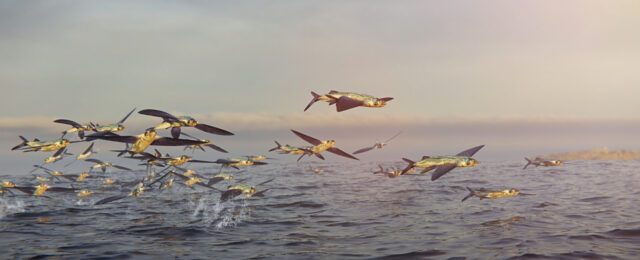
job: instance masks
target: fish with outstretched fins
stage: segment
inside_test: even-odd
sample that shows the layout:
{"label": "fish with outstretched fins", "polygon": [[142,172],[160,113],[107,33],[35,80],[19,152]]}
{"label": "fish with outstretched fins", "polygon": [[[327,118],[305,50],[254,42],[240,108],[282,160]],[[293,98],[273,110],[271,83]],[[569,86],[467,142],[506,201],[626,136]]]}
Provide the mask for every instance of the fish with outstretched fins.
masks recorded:
{"label": "fish with outstretched fins", "polygon": [[522,168],[525,169],[530,165],[533,165],[537,167],[541,166],[546,167],[548,167],[559,166],[563,164],[563,161],[557,160],[546,160],[538,157],[533,160],[531,160],[525,157],[525,159],[527,162],[527,164]]}
{"label": "fish with outstretched fins", "polygon": [[483,199],[492,199],[509,198],[517,196],[520,194],[520,191],[517,189],[493,190],[487,189],[482,189],[474,190],[468,187],[465,188],[470,192],[467,196],[462,199],[462,203],[463,202],[468,199],[475,196],[482,200]]}
{"label": "fish with outstretched fins", "polygon": [[485,146],[481,145],[466,150],[453,156],[423,156],[421,160],[416,162],[406,158],[402,159],[409,164],[403,171],[404,174],[416,167],[423,168],[421,173],[425,173],[435,169],[435,170],[431,177],[433,182],[455,168],[462,167],[472,167],[479,163],[478,161],[471,157]]}
{"label": "fish with outstretched fins", "polygon": [[359,160],[359,159],[350,154],[349,154],[342,150],[336,147],[336,140],[326,140],[322,141],[304,134],[294,130],[290,130],[297,136],[313,145],[313,147],[304,150],[307,151],[299,157],[298,161],[306,155],[314,155],[320,159],[324,160],[324,158],[321,154],[322,152],[327,151],[340,156],[345,157],[350,159]]}
{"label": "fish with outstretched fins", "polygon": [[175,116],[169,113],[162,111],[154,109],[145,109],[138,112],[140,114],[162,118],[163,122],[155,126],[154,129],[158,130],[163,129],[171,129],[171,133],[174,138],[179,138],[181,134],[181,127],[193,127],[199,130],[209,133],[220,135],[234,135],[234,134],[226,130],[198,122],[195,118],[188,116]]}
{"label": "fish with outstretched fins", "polygon": [[370,95],[351,92],[343,92],[332,90],[330,92],[324,95],[320,95],[312,91],[311,94],[313,97],[309,104],[305,107],[304,111],[306,111],[315,103],[319,101],[324,101],[329,103],[329,105],[336,105],[337,112],[341,112],[347,110],[357,107],[361,107],[380,108],[386,106],[386,102],[393,100],[393,97],[388,97],[378,98]]}

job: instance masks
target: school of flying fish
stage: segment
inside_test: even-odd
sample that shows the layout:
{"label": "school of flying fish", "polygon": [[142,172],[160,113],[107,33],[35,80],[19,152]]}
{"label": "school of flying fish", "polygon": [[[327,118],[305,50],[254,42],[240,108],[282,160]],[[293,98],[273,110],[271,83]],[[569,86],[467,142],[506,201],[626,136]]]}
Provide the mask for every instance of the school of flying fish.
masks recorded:
{"label": "school of flying fish", "polygon": [[[36,138],[32,140],[19,136],[22,142],[10,150],[28,152],[54,152],[40,163],[35,165],[32,173],[39,170],[47,175],[33,175],[38,185],[18,185],[8,180],[0,181],[0,196],[14,196],[23,195],[50,198],[54,193],[71,193],[82,199],[103,194],[101,190],[119,185],[123,193],[100,198],[94,205],[101,205],[129,198],[133,199],[149,192],[171,189],[176,183],[188,189],[197,188],[220,193],[220,203],[237,198],[264,197],[269,189],[262,187],[275,179],[271,179],[252,185],[245,182],[250,178],[237,179],[235,175],[244,171],[239,168],[267,165],[266,160],[273,159],[262,155],[250,155],[212,160],[194,159],[196,149],[206,152],[206,147],[222,153],[229,152],[207,139],[202,139],[185,132],[185,128],[193,128],[209,134],[224,136],[233,136],[232,132],[200,122],[192,117],[184,115],[177,116],[157,109],[142,109],[137,114],[160,118],[161,122],[136,135],[125,135],[120,133],[126,129],[124,123],[135,111],[135,107],[118,122],[107,124],[98,124],[91,121],[81,124],[69,119],[55,119],[55,123],[67,125],[71,127],[63,131],[59,139],[44,141]],[[453,155],[426,155],[418,160],[401,159],[408,164],[404,169],[380,167],[372,173],[394,178],[409,175],[423,175],[432,171],[431,180],[435,181],[456,168],[475,167],[479,162],[472,157],[485,146],[479,145]],[[291,130],[293,134],[309,144],[300,146],[284,145],[275,140],[276,147],[267,151],[298,156],[298,161],[307,156],[325,160],[323,153],[327,152],[353,160],[360,160],[352,154],[360,154],[385,147],[403,132],[397,133],[386,140],[357,150],[350,154],[339,148],[336,141],[331,139],[321,140],[295,130]],[[384,108],[393,97],[379,98],[365,94],[332,90],[322,96],[311,91],[313,98],[303,110],[307,111],[315,102],[323,101],[336,106],[336,111],[341,112],[358,107],[373,108]],[[139,166],[145,166],[146,174],[135,180],[126,182],[115,179],[109,171],[135,171],[128,167],[95,158],[98,154],[93,144],[98,141],[103,141],[124,143],[126,148],[119,150],[112,150],[117,156],[137,161]],[[88,170],[69,175],[62,170],[52,170],[54,164],[71,155],[68,151],[69,145],[82,142],[91,142],[88,146],[63,167],[64,168],[76,162],[84,162]],[[494,190],[481,188],[475,190],[467,187],[469,193],[462,201],[472,197],[483,199],[509,198],[525,194],[516,189]],[[186,150],[191,149],[191,154],[173,156],[167,153],[163,154],[156,148],[148,152],[149,146],[182,146]],[[192,163],[215,164],[220,166],[218,172],[200,173],[188,168]],[[561,166],[561,161],[540,159],[530,160],[525,158],[527,162],[523,169],[530,165],[539,166]],[[101,179],[99,187],[86,186],[87,179]],[[78,140],[64,139],[70,133],[77,133]],[[319,168],[305,169],[319,175],[324,171]],[[161,136],[158,131],[168,130],[171,136]],[[222,171],[227,168],[238,170],[234,173]],[[219,188],[214,185],[225,184],[226,188]],[[164,168],[156,173],[155,166]],[[421,169],[419,173],[415,173],[417,168]]]}

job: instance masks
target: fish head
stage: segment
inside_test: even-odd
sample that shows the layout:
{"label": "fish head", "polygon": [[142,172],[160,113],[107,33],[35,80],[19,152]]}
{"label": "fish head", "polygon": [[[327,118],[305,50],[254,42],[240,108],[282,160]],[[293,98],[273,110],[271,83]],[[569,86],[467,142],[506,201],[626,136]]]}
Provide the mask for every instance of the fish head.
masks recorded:
{"label": "fish head", "polygon": [[70,141],[67,139],[62,139],[56,142],[57,145],[65,147],[70,144]]}
{"label": "fish head", "polygon": [[509,190],[509,193],[515,195],[517,195],[521,192],[517,189],[513,188]]}
{"label": "fish head", "polygon": [[125,126],[121,124],[116,124],[118,125],[114,128],[114,132],[119,132],[124,130],[125,128]]}
{"label": "fish head", "polygon": [[383,107],[387,105],[385,104],[389,101],[393,100],[393,98],[387,97],[383,98],[376,98],[376,99],[372,101],[371,107]]}
{"label": "fish head", "polygon": [[198,121],[195,119],[189,116],[183,116],[179,118],[180,122],[186,126],[192,127],[196,127],[194,126],[198,125]]}
{"label": "fish head", "polygon": [[336,145],[336,141],[334,140],[328,140],[321,142],[328,147],[330,148],[335,146]]}
{"label": "fish head", "polygon": [[466,163],[466,167],[471,167],[475,166],[480,163],[475,159],[471,158],[468,158],[467,162]]}
{"label": "fish head", "polygon": [[155,137],[157,134],[156,130],[153,128],[147,128],[144,133],[143,136],[148,137]]}

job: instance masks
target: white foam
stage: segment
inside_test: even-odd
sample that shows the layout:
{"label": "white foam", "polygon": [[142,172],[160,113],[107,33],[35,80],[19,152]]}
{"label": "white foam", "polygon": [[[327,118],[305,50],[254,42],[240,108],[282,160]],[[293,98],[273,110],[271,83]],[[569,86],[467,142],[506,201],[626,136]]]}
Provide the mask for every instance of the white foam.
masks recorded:
{"label": "white foam", "polygon": [[25,211],[24,209],[25,205],[22,201],[18,200],[11,201],[6,199],[0,198],[0,219],[4,218],[6,215],[23,212]]}
{"label": "white foam", "polygon": [[191,218],[196,219],[201,218],[207,227],[213,226],[217,229],[220,229],[230,227],[234,227],[249,217],[249,212],[246,200],[231,201],[224,202],[222,203],[218,201],[214,203],[214,199],[210,196],[203,196],[198,200],[197,204],[194,202],[195,208]]}

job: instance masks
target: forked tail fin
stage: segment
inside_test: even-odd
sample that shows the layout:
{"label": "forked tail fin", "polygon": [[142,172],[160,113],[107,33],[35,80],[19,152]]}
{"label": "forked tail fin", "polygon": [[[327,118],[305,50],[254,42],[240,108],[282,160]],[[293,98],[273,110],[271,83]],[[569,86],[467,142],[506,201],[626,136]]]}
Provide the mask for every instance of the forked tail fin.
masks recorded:
{"label": "forked tail fin", "polygon": [[471,188],[467,187],[466,188],[469,192],[469,194],[460,201],[463,202],[468,199],[474,196],[475,194],[475,193]]}
{"label": "forked tail fin", "polygon": [[270,152],[280,149],[282,147],[280,143],[276,141],[274,141],[276,145],[277,146],[269,150],[269,152]]}
{"label": "forked tail fin", "polygon": [[11,150],[15,150],[23,147],[27,145],[28,140],[24,137],[23,136],[19,136],[19,137],[21,140],[23,142],[13,147]]}
{"label": "forked tail fin", "polygon": [[533,164],[533,163],[534,162],[529,159],[525,157],[524,159],[527,161],[527,164],[522,168],[525,169],[530,165]]}
{"label": "forked tail fin", "polygon": [[408,163],[407,167],[404,169],[402,171],[401,175],[403,175],[407,173],[409,171],[415,167],[415,162],[411,160],[406,158],[402,158],[402,160]]}
{"label": "forked tail fin", "polygon": [[318,101],[321,96],[321,95],[318,94],[312,91],[311,92],[311,93],[313,97],[309,104],[305,107],[304,111],[307,111],[310,107],[313,104]]}

